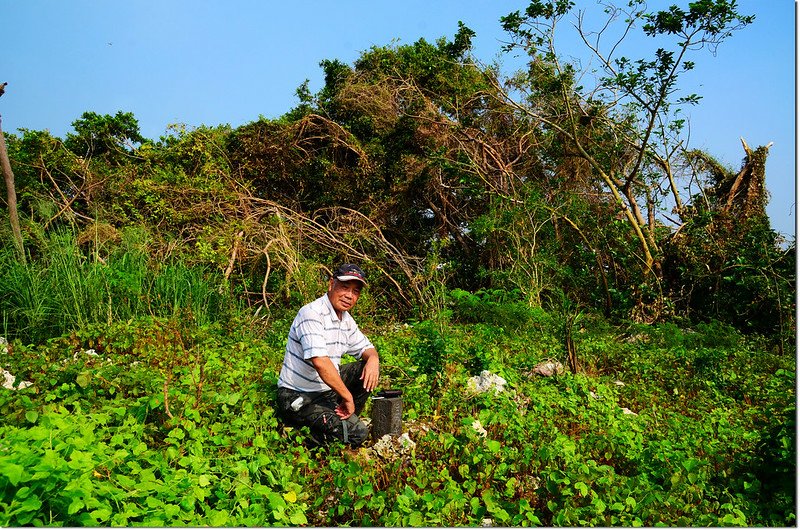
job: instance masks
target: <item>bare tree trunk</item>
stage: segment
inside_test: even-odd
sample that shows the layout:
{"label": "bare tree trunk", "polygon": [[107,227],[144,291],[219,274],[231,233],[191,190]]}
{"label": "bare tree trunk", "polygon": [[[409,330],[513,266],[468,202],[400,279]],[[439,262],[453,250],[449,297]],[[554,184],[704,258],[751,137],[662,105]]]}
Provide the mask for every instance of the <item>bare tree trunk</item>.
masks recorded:
{"label": "bare tree trunk", "polygon": [[[15,245],[19,254],[20,261],[25,265],[26,259],[22,236],[18,215],[17,202],[14,180],[14,176],[12,171],[1,124],[0,125],[0,163],[4,177],[7,190],[7,200],[9,212],[9,217]],[[2,118],[0,116],[0,124]]]}
{"label": "bare tree trunk", "polygon": [[565,337],[565,346],[567,355],[567,359],[570,371],[574,374],[577,374],[580,369],[577,352],[572,335],[572,330],[576,316],[578,315],[572,314],[566,316],[564,329]]}

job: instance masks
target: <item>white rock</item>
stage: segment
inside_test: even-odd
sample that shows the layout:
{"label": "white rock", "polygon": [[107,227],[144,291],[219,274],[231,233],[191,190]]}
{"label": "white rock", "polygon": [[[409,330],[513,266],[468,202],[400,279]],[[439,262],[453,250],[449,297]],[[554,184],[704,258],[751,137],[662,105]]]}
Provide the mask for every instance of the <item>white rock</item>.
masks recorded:
{"label": "white rock", "polygon": [[398,437],[398,441],[401,447],[407,452],[414,449],[416,447],[416,443],[410,438],[408,433],[403,433]]}
{"label": "white rock", "polygon": [[3,386],[4,388],[12,390],[14,389],[14,384],[16,377],[9,372],[4,369],[2,371],[4,379]]}
{"label": "white rock", "polygon": [[619,380],[617,380],[613,383],[617,386],[625,386],[625,383]]}
{"label": "white rock", "polygon": [[97,357],[98,355],[94,349],[87,349],[89,350],[77,351],[73,354],[73,360],[77,360],[79,356],[83,353],[84,353],[90,356]]}
{"label": "white rock", "polygon": [[487,436],[487,432],[481,424],[479,420],[476,419],[472,424],[472,427],[480,437],[485,437]]}
{"label": "white rock", "polygon": [[409,437],[408,433],[404,433],[397,437],[387,434],[383,436],[370,448],[365,448],[368,453],[376,455],[384,459],[391,460],[401,457],[411,455],[417,444]]}
{"label": "white rock", "polygon": [[4,381],[2,387],[10,390],[21,389],[26,388],[33,385],[33,383],[29,381],[24,381],[16,385],[15,386],[16,376],[4,369],[3,368],[2,373]]}
{"label": "white rock", "polygon": [[547,361],[540,363],[533,368],[533,373],[546,377],[550,377],[556,374],[562,374],[564,371],[564,367],[560,362],[554,361]]}
{"label": "white rock", "polygon": [[631,415],[638,416],[638,414],[632,411],[628,408],[626,407],[622,407],[623,414],[627,415]]}
{"label": "white rock", "polygon": [[507,383],[505,379],[484,369],[479,376],[475,376],[470,378],[467,383],[468,389],[476,393],[484,393],[493,390],[497,393],[503,392]]}

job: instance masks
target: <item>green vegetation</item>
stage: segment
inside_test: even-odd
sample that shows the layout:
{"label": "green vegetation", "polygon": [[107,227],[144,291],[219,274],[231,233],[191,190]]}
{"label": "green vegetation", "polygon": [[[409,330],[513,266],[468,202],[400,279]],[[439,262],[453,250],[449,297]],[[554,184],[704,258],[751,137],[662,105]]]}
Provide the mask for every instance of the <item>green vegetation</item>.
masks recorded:
{"label": "green vegetation", "polygon": [[140,250],[122,245],[101,261],[92,252],[87,256],[69,232],[49,234],[43,246],[43,258],[28,265],[20,265],[9,252],[0,256],[0,263],[6,274],[0,280],[0,308],[3,313],[2,328],[6,336],[16,336],[27,342],[37,343],[95,324],[126,321],[141,315],[187,318],[199,326],[224,319],[235,306],[235,301],[228,295],[220,294],[218,287],[222,277],[202,266],[188,267],[180,262],[155,264]]}
{"label": "green vegetation", "polygon": [[[545,379],[531,373],[543,358],[561,358],[560,338],[549,315],[535,311],[525,332],[505,330],[491,323],[451,324],[442,328],[428,321],[401,328],[369,329],[383,355],[383,386],[404,389],[404,429],[417,444],[411,457],[385,460],[364,450],[307,449],[299,432],[280,426],[273,415],[273,401],[289,318],[277,320],[254,336],[255,325],[196,325],[177,319],[151,318],[86,328],[35,347],[12,342],[3,358],[8,370],[34,386],[1,393],[0,505],[3,525],[254,526],[281,525],[455,526],[476,525],[489,518],[495,525],[704,526],[794,525],[795,405],[794,361],[718,323],[687,330],[671,325],[616,327],[587,318],[574,338],[586,370]],[[489,368],[509,381],[504,393],[469,395],[466,379],[477,369]],[[472,425],[477,419],[488,434],[483,438]]]}
{"label": "green vegetation", "polygon": [[[277,119],[261,118],[241,127],[176,127],[157,141],[141,137],[134,115],[84,113],[64,140],[38,130],[7,136],[24,246],[11,231],[10,207],[0,211],[0,365],[17,386],[0,389],[0,526],[361,526],[795,526],[796,470],[795,247],[777,237],[766,215],[765,164],[769,147],[747,147],[741,169],[734,171],[686,145],[680,107],[699,103],[697,95],[679,95],[680,74],[694,66],[689,57],[732,37],[752,21],[726,0],[706,0],[652,14],[637,0],[608,12],[664,44],[652,57],[604,56],[605,70],[592,77],[561,58],[551,43],[574,6],[569,1],[535,2],[501,20],[512,48],[529,56],[528,69],[508,77],[471,59],[472,31],[462,24],[452,41],[371,48],[352,65],[324,60],[325,86],[316,94],[298,87],[299,105]],[[323,292],[329,268],[342,260],[362,263],[371,280],[359,303],[357,320],[382,354],[382,387],[404,390],[404,429],[415,444],[411,453],[394,457],[340,447],[308,449],[302,432],[279,425],[272,408],[289,324],[299,306]],[[486,370],[507,380],[504,392],[472,393],[468,381]],[[553,376],[537,375],[544,360],[567,368]]]}

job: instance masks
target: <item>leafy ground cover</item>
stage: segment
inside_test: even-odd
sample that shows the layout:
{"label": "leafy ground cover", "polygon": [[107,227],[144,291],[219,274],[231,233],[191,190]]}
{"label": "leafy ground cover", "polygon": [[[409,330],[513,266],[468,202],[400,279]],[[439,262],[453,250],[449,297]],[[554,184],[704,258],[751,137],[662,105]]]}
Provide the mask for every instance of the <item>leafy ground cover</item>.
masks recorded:
{"label": "leafy ground cover", "polygon": [[[686,331],[673,325],[620,329],[589,319],[575,335],[583,372],[544,378],[531,372],[538,361],[563,358],[554,317],[541,311],[531,315],[525,330],[506,330],[494,324],[426,322],[369,329],[383,357],[382,386],[404,389],[404,429],[416,444],[412,455],[388,460],[364,450],[308,449],[300,432],[281,426],[271,408],[289,320],[276,320],[256,333],[244,324],[193,326],[187,320],[150,318],[87,328],[38,345],[8,344],[0,353],[5,369],[33,386],[0,393],[0,525],[131,526],[293,526],[297,525],[448,526],[491,524],[498,526],[746,526],[795,524],[795,360],[766,351],[758,342],[717,324]],[[509,381],[503,393],[470,394],[466,379],[487,369]]]}

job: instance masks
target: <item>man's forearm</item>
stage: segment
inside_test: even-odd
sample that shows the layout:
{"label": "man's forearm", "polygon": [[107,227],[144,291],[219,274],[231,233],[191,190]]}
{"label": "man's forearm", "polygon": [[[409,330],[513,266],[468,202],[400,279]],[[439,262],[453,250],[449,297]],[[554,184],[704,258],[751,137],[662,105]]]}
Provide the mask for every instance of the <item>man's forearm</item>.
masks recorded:
{"label": "man's forearm", "polygon": [[365,366],[361,376],[364,388],[371,393],[377,386],[379,381],[379,357],[376,348],[367,348],[362,354],[362,358],[365,362]]}
{"label": "man's forearm", "polygon": [[364,361],[368,361],[372,360],[374,362],[378,362],[379,358],[377,350],[374,348],[368,348],[363,351],[361,356]]}
{"label": "man's forearm", "polygon": [[327,357],[313,357],[312,363],[319,374],[322,381],[338,394],[342,399],[352,401],[353,399],[351,392],[347,388],[332,361]]}

